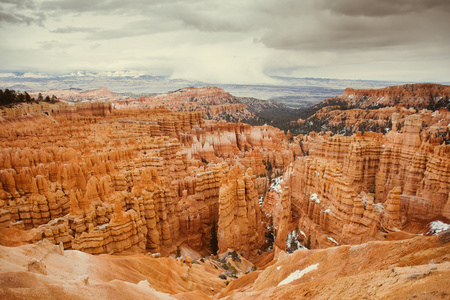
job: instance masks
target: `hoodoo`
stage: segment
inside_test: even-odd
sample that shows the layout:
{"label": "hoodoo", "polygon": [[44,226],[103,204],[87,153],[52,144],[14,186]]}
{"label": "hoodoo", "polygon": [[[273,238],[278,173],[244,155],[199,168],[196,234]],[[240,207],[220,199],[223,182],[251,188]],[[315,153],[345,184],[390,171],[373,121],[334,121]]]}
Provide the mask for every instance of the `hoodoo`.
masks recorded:
{"label": "hoodoo", "polygon": [[[336,120],[338,114],[355,115],[346,124],[357,124],[361,113],[380,103],[385,108],[370,113],[375,121],[388,111],[391,125],[381,132],[334,134],[327,130],[297,136],[268,125],[252,126],[240,121],[252,114],[238,99],[218,88],[187,88],[169,94],[103,103],[25,103],[1,109],[0,125],[0,295],[4,298],[17,298],[38,291],[36,298],[57,295],[84,298],[101,297],[117,293],[116,297],[144,297],[167,299],[208,299],[212,297],[234,299],[288,298],[297,295],[323,297],[400,297],[419,294],[447,296],[449,283],[450,153],[448,138],[448,110],[437,102],[429,103],[419,110],[406,108],[432,93],[432,99],[448,99],[446,86],[410,85],[377,91],[346,90],[339,98],[326,100],[314,117]],[[330,101],[351,106],[345,110],[329,106]],[[107,90],[98,90],[92,96],[113,97]],[[224,113],[233,115],[232,122],[225,121]],[[217,246],[218,254],[211,253],[211,244]],[[384,97],[382,101],[371,101],[376,97]],[[348,282],[358,282],[349,288]]]}

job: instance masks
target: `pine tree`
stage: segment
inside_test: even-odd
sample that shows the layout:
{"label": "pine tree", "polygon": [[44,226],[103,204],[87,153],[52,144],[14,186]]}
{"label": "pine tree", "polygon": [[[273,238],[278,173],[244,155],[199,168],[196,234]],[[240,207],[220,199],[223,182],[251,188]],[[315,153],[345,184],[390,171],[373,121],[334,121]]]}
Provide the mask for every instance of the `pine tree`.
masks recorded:
{"label": "pine tree", "polygon": [[215,219],[213,219],[211,227],[210,239],[209,244],[209,249],[212,255],[217,255],[218,249],[219,251],[218,246],[217,229],[217,225]]}
{"label": "pine tree", "polygon": [[276,234],[274,229],[273,220],[273,215],[271,215],[270,221],[267,232],[265,232],[266,243],[268,244],[268,250],[272,250],[273,245],[276,237]]}
{"label": "pine tree", "polygon": [[237,261],[241,262],[241,260],[237,252],[236,251],[235,249],[232,253],[231,251],[231,257],[233,261]]}
{"label": "pine tree", "polygon": [[298,224],[297,224],[294,230],[287,235],[286,242],[286,250],[288,253],[292,253],[299,249],[298,234],[299,231]]}
{"label": "pine tree", "polygon": [[31,102],[32,100],[31,96],[26,92],[25,93],[25,98],[26,102]]}
{"label": "pine tree", "polygon": [[307,242],[305,246],[307,249],[311,249],[311,235],[309,235],[308,238]]}

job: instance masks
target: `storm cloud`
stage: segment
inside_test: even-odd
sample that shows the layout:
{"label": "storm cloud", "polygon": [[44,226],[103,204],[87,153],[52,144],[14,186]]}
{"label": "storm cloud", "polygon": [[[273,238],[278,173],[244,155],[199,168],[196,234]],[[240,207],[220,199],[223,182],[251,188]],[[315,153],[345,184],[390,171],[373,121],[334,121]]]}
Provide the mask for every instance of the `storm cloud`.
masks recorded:
{"label": "storm cloud", "polygon": [[[448,30],[450,26],[450,1],[444,0],[283,0],[240,1],[234,0],[168,0],[164,1],[152,0],[68,0],[62,1],[0,0],[0,31],[6,42],[0,46],[2,71],[70,72],[85,68],[94,71],[114,71],[138,68],[157,74],[162,72],[189,79],[212,80],[219,82],[268,82],[273,75],[305,77],[311,76],[362,79],[381,79],[419,81],[450,80],[450,59],[446,50],[450,45]],[[27,54],[37,47],[42,52],[41,59],[33,60],[34,55],[15,63],[8,55],[18,49]],[[51,60],[59,61],[56,66]]]}

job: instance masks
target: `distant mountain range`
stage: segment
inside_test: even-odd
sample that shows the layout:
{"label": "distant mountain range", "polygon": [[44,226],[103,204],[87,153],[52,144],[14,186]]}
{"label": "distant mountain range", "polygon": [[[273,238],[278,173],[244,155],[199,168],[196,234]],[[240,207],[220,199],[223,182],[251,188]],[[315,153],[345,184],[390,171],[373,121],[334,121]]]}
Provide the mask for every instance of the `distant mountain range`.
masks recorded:
{"label": "distant mountain range", "polygon": [[341,95],[346,87],[361,88],[380,88],[392,85],[403,84],[399,82],[354,80],[316,78],[272,77],[274,83],[268,84],[242,85],[238,84],[219,84],[211,82],[190,81],[181,79],[174,79],[163,76],[155,76],[148,73],[131,71],[113,72],[91,72],[81,71],[62,75],[56,75],[37,73],[0,73],[0,89],[13,89],[17,91],[32,91],[65,90],[73,89],[92,90],[102,88],[107,88],[113,92],[121,94],[125,98],[129,96],[135,97],[155,95],[188,87],[198,87],[212,85],[219,87],[238,97],[250,97],[265,100],[272,100],[283,103],[292,108],[304,108],[320,102],[327,98]]}

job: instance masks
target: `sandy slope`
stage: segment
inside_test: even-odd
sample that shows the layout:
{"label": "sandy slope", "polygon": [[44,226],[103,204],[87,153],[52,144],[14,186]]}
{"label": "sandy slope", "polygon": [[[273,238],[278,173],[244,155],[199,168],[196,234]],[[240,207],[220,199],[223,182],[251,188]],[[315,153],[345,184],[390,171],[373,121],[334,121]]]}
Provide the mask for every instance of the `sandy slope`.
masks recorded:
{"label": "sandy slope", "polygon": [[[306,298],[323,299],[405,299],[415,297],[433,299],[450,298],[450,230],[440,236],[426,237],[421,236],[410,240],[382,242],[371,242],[359,245],[338,247],[311,251],[307,250],[299,250],[290,255],[281,255],[277,262],[263,271],[255,279],[255,275],[248,275],[237,280],[228,286],[219,296],[231,299],[302,299]],[[293,273],[299,276],[289,284],[282,284],[283,280]]]}
{"label": "sandy slope", "polygon": [[0,299],[197,299],[303,299],[307,298],[320,299],[404,299],[412,298],[427,299],[448,299],[450,295],[450,230],[435,236],[421,236],[407,240],[395,241],[372,242],[353,246],[345,246],[316,250],[299,250],[290,255],[282,253],[264,269],[244,275],[233,281],[226,288],[224,281],[218,278],[222,270],[215,269],[208,260],[200,265],[194,263],[191,268],[170,258],[155,258],[142,255],[120,256],[102,255],[96,256],[73,250],[63,251],[57,246],[45,241],[34,244],[11,247],[0,246]]}
{"label": "sandy slope", "polygon": [[[62,255],[58,252],[58,247],[45,241],[34,245],[28,245],[16,247],[6,247],[0,246],[0,299],[62,299],[173,299],[169,294],[176,294],[177,299],[199,299],[200,295],[205,298],[215,293],[224,287],[225,283],[217,277],[220,272],[207,264],[193,264],[191,268],[170,258],[154,258],[142,255],[136,256],[114,256],[104,255],[96,256],[73,250],[64,251]],[[35,268],[27,266],[34,261],[40,261],[44,266]]]}

